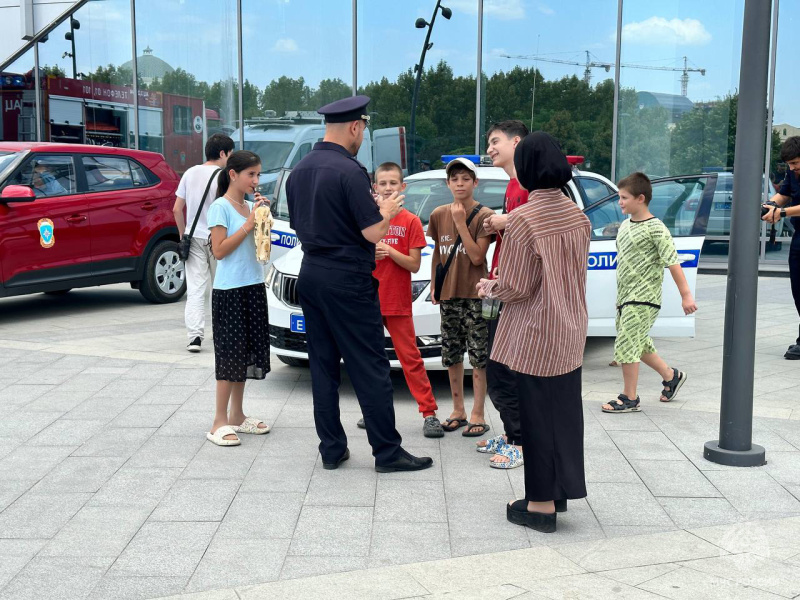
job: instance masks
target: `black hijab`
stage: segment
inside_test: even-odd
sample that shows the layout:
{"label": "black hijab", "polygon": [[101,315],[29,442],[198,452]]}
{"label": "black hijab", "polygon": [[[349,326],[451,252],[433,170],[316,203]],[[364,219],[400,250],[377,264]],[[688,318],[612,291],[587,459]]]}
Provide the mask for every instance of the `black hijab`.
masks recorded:
{"label": "black hijab", "polygon": [[514,158],[514,162],[517,178],[522,187],[529,192],[540,189],[561,189],[572,177],[572,170],[557,141],[549,135],[541,131],[536,131],[523,138],[516,147]]}

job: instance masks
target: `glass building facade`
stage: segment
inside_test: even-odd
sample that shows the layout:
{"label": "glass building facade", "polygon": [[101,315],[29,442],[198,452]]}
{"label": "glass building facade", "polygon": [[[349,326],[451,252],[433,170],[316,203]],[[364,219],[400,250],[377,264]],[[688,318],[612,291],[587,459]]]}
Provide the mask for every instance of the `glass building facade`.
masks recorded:
{"label": "glass building facade", "polygon": [[[401,140],[399,158],[410,172],[440,167],[442,154],[485,154],[485,131],[496,120],[518,119],[559,139],[566,153],[584,156],[582,168],[616,180],[638,169],[655,178],[719,171],[703,260],[704,267],[727,261],[743,9],[744,0],[685,1],[603,0],[568,4],[533,0],[242,0],[86,0],[45,29],[0,66],[0,95],[3,107],[0,140],[82,143],[128,147],[160,152],[178,173],[203,160],[203,143],[212,132],[228,132],[240,147],[256,150],[264,160],[266,192],[280,169],[297,163],[319,137],[317,107],[354,92],[370,95],[370,131],[375,148],[385,139]],[[791,32],[800,20],[800,4],[775,0],[769,104],[772,134],[764,162],[765,196],[772,193],[786,171],[778,156],[781,140],[800,133],[797,79],[786,76],[791,66]],[[773,243],[766,225],[762,225],[761,259],[764,265],[785,265],[791,226],[787,220],[777,226]],[[396,137],[380,138],[386,130]]]}

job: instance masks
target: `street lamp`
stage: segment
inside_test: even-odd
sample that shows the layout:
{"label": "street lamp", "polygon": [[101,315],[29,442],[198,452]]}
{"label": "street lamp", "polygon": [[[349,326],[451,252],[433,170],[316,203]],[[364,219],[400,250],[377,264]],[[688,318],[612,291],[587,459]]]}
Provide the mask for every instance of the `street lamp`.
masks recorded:
{"label": "street lamp", "polygon": [[73,17],[70,17],[70,31],[65,33],[65,39],[71,42],[71,48],[72,52],[70,53],[65,52],[62,57],[69,56],[72,58],[73,68],[73,79],[77,79],[76,55],[75,46],[74,31],[80,29],[80,22]]}
{"label": "street lamp", "polygon": [[415,172],[416,161],[415,152],[416,140],[415,136],[416,118],[416,109],[418,96],[426,53],[433,45],[430,40],[433,25],[437,14],[440,10],[443,17],[448,20],[452,18],[452,10],[441,5],[441,0],[437,1],[430,23],[422,18],[418,18],[415,22],[416,29],[428,29],[422,49],[420,61],[414,68],[416,76],[412,99],[409,144],[409,173]]}

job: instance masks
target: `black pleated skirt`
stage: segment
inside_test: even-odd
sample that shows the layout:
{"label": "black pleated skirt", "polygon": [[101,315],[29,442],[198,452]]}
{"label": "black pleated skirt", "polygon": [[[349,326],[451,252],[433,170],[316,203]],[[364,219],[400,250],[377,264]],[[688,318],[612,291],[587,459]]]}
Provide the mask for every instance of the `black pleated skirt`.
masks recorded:
{"label": "black pleated skirt", "polygon": [[226,290],[214,289],[212,293],[212,318],[216,379],[234,382],[243,382],[247,379],[264,379],[270,368],[269,328],[266,289],[264,283]]}
{"label": "black pleated skirt", "polygon": [[524,462],[525,497],[528,501],[541,502],[555,500],[584,498],[586,494],[584,463],[584,428],[581,387],[581,367],[569,373],[552,377],[539,377],[515,372],[517,380]]}

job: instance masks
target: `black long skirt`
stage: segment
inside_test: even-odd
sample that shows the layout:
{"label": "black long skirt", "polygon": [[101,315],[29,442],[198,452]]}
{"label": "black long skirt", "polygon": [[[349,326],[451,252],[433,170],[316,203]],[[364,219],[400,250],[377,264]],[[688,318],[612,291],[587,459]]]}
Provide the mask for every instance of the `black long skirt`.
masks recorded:
{"label": "black long skirt", "polygon": [[224,290],[214,289],[212,293],[212,318],[216,379],[234,382],[243,382],[247,379],[264,379],[270,368],[269,326],[265,284],[256,284],[249,286]]}
{"label": "black long skirt", "polygon": [[529,501],[540,502],[555,500],[583,498],[587,495],[584,468],[584,427],[581,388],[581,367],[569,373],[552,377],[539,377],[516,372],[519,400],[522,444],[524,453],[525,498]]}

